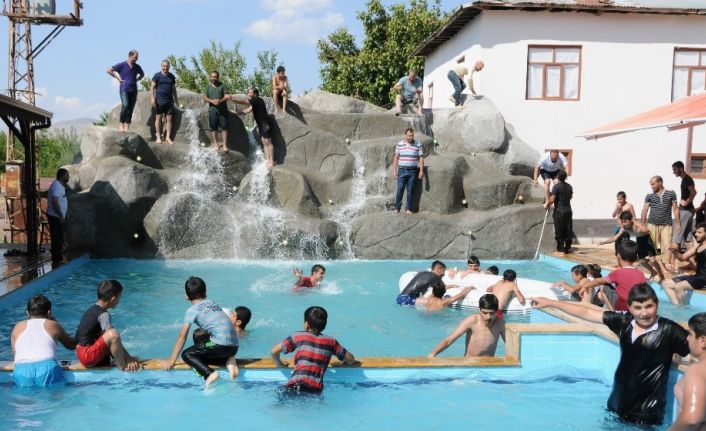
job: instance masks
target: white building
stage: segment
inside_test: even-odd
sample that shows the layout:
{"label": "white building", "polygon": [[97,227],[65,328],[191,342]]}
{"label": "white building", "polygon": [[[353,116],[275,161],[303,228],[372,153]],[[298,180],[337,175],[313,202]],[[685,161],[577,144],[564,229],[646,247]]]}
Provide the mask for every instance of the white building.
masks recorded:
{"label": "white building", "polygon": [[695,127],[690,149],[686,130],[668,131],[662,128],[588,141],[576,135],[706,89],[706,0],[491,0],[465,3],[452,15],[447,23],[418,47],[413,55],[426,56],[424,84],[426,108],[452,108],[449,98],[453,90],[446,73],[458,62],[465,62],[470,67],[478,60],[484,60],[485,69],[473,77],[477,92],[491,99],[523,140],[540,151],[559,148],[570,158],[569,179],[575,190],[573,205],[575,219],[609,219],[614,206],[616,192],[624,190],[639,212],[650,189],[648,182],[652,175],[662,175],[667,188],[678,191],[680,182],[672,175],[671,164],[678,159],[688,163],[698,191],[696,206],[700,203],[706,191],[706,126]]}

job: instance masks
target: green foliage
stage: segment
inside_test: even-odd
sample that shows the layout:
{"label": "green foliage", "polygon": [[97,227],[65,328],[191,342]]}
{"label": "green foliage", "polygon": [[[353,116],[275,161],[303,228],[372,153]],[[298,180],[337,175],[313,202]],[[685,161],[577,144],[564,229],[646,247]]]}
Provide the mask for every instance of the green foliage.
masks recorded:
{"label": "green foliage", "polygon": [[39,175],[42,177],[55,177],[57,169],[62,166],[74,163],[76,157],[80,152],[80,136],[74,128],[67,132],[62,129],[58,134],[54,133],[42,132],[38,137],[39,169]]}
{"label": "green foliage", "polygon": [[109,114],[108,112],[104,112],[102,113],[101,113],[98,120],[94,122],[93,121],[93,125],[98,126],[106,126],[109,118]]}
{"label": "green foliage", "polygon": [[[171,55],[167,57],[171,64],[171,71],[177,76],[177,87],[201,93],[208,84],[210,71],[218,70],[220,78],[230,93],[245,93],[248,87],[254,85],[258,87],[262,96],[270,96],[272,92],[271,78],[277,65],[277,53],[274,49],[257,52],[258,66],[249,76],[245,71],[247,64],[245,57],[240,53],[241,41],[236,42],[231,50],[226,48],[221,44],[211,39],[209,46],[201,50],[197,55],[188,57]],[[141,82],[142,89],[149,90],[151,83],[151,77],[146,77]]]}
{"label": "green foliage", "polygon": [[419,76],[423,77],[424,58],[418,57],[409,57],[415,48],[444,23],[446,16],[441,10],[439,0],[411,0],[406,4],[396,4],[385,8],[381,0],[369,0],[366,4],[366,10],[359,12],[357,16],[363,25],[365,37],[361,49],[356,44],[353,35],[342,27],[331,34],[325,39],[317,42],[318,56],[321,66],[320,72],[323,89],[330,92],[358,97],[381,106],[389,105],[394,99],[393,87],[400,78],[406,75],[409,69],[416,69]]}
{"label": "green foliage", "polygon": [[[44,132],[39,133],[37,139],[39,158],[39,175],[42,177],[55,177],[57,169],[65,165],[73,163],[75,158],[80,153],[80,138],[76,130],[72,128],[69,132],[63,130],[59,133],[55,134]],[[5,172],[5,154],[7,142],[7,136],[5,132],[0,131],[0,151],[2,155],[0,162],[1,171]],[[24,149],[21,143],[16,142],[15,147],[15,158],[19,160],[24,160]]]}
{"label": "green foliage", "polygon": [[257,53],[258,62],[258,66],[249,78],[250,85],[258,88],[261,96],[272,96],[273,92],[272,85],[272,77],[275,73],[277,65],[277,52],[273,50],[266,50]]}

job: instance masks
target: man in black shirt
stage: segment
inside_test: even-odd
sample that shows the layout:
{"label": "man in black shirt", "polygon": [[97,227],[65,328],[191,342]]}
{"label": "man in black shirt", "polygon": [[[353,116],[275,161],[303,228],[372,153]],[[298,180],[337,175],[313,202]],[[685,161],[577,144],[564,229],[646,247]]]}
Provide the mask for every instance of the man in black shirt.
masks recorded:
{"label": "man in black shirt", "polygon": [[683,162],[677,161],[672,164],[672,168],[674,175],[681,178],[681,192],[679,204],[679,209],[681,230],[674,233],[673,242],[679,244],[681,250],[687,250],[688,244],[693,240],[692,231],[694,213],[695,209],[693,203],[694,198],[697,194],[694,181],[685,171]]}
{"label": "man in black shirt", "polygon": [[415,305],[417,299],[425,294],[429,288],[439,291],[446,291],[446,286],[442,280],[447,266],[442,262],[437,260],[432,263],[431,271],[424,271],[417,273],[397,297],[396,301],[398,305]]}
{"label": "man in black shirt", "polygon": [[257,127],[262,140],[263,149],[266,165],[270,170],[274,165],[274,150],[272,141],[273,123],[269,116],[266,105],[263,99],[259,97],[259,90],[254,87],[248,89],[248,99],[238,99],[231,96],[231,100],[235,103],[248,106],[247,108],[237,114],[242,115],[252,112]]}
{"label": "man in black shirt", "polygon": [[566,182],[567,173],[562,169],[557,176],[558,183],[553,188],[549,199],[545,205],[547,209],[553,204],[554,208],[553,218],[554,222],[555,238],[557,245],[557,252],[569,253],[572,240],[572,211],[570,201],[573,196],[573,189],[571,185]]}
{"label": "man in black shirt", "polygon": [[538,308],[553,307],[572,315],[592,322],[605,324],[614,333],[618,336],[621,350],[620,362],[615,372],[613,386],[607,405],[608,409],[616,414],[623,420],[639,424],[658,425],[662,423],[666,404],[667,388],[673,355],[686,356],[689,352],[689,345],[687,341],[687,331],[677,323],[657,315],[658,307],[658,299],[653,289],[646,283],[634,285],[628,296],[629,313],[604,311],[568,301],[557,301],[544,298],[533,298],[533,305]]}

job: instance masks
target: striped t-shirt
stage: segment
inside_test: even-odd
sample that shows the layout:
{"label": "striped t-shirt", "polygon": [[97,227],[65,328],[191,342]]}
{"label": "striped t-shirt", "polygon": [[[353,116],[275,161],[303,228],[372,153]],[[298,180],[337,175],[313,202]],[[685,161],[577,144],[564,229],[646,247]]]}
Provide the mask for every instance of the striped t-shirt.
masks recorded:
{"label": "striped t-shirt", "polygon": [[336,339],[322,334],[318,335],[308,332],[302,331],[293,334],[281,342],[282,353],[289,353],[295,350],[294,361],[295,364],[293,373],[286,386],[290,386],[301,384],[313,389],[323,390],[323,376],[329,364],[331,356],[335,355],[338,359],[342,361],[347,353],[346,349],[341,346]]}
{"label": "striped t-shirt", "polygon": [[646,195],[645,199],[645,203],[648,203],[650,207],[647,223],[655,225],[672,225],[672,220],[671,211],[672,207],[672,203],[676,201],[676,192],[669,190],[665,190],[661,196],[657,193],[651,193]]}
{"label": "striped t-shirt", "polygon": [[423,154],[423,148],[420,142],[415,140],[410,144],[404,139],[396,145],[395,154],[399,156],[398,163],[398,167],[403,168],[417,168],[419,161]]}

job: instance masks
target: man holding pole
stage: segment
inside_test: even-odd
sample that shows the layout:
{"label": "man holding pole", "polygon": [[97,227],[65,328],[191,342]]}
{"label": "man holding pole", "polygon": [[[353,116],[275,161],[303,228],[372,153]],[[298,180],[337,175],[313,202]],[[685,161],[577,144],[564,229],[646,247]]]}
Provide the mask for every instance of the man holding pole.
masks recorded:
{"label": "man holding pole", "polygon": [[557,176],[558,183],[553,188],[546,205],[547,211],[552,204],[554,205],[553,219],[554,221],[555,237],[558,252],[569,253],[572,240],[572,211],[570,201],[573,196],[573,189],[571,185],[566,182],[567,174],[565,170],[560,170]]}

